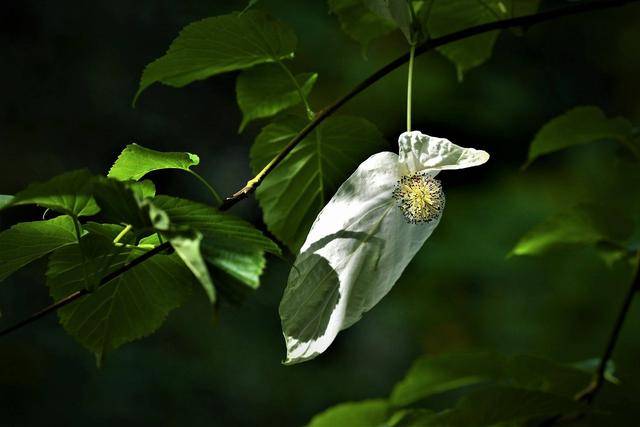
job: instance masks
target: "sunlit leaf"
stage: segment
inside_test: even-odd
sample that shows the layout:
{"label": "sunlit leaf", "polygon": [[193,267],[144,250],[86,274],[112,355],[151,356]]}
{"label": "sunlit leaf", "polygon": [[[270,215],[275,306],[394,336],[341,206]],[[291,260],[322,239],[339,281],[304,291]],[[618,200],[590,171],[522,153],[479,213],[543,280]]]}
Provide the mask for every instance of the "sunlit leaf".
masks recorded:
{"label": "sunlit leaf", "polygon": [[141,189],[137,192],[131,189],[127,183],[108,178],[102,178],[94,185],[94,194],[99,203],[103,208],[103,214],[110,220],[122,224],[132,225],[134,233],[154,231],[163,235],[171,244],[177,254],[200,282],[211,302],[215,302],[215,289],[200,250],[201,237],[200,233],[184,226],[178,227],[183,224],[173,224],[165,211],[147,199],[142,200],[140,197],[145,189]]}
{"label": "sunlit leaf", "polygon": [[[295,252],[300,248],[313,221],[320,210],[340,185],[366,156],[384,148],[383,137],[374,125],[364,119],[346,116],[335,116],[326,120],[294,149],[257,189],[256,195],[264,213],[264,220],[272,233],[285,243]],[[289,141],[305,124],[304,120],[290,116],[266,126],[258,136],[251,150],[252,167],[257,174]]]}
{"label": "sunlit leaf", "polygon": [[108,177],[123,181],[132,180],[137,181],[145,175],[153,171],[165,169],[174,169],[189,170],[191,167],[199,164],[199,156],[186,152],[162,152],[146,148],[134,143],[134,144],[127,145],[109,171]]}
{"label": "sunlit leaf", "polygon": [[[99,363],[107,353],[130,341],[149,335],[161,325],[170,311],[182,304],[190,293],[193,286],[193,275],[179,258],[175,255],[157,255],[152,257],[81,299],[59,310],[60,321],[66,330],[84,346],[95,354]],[[57,251],[51,256],[47,273],[47,283],[55,301],[85,287],[84,272],[88,270],[98,278],[122,266],[125,262],[142,254],[141,250],[117,248],[110,241],[99,236],[87,235],[83,244],[85,269],[79,245],[68,246]]]}
{"label": "sunlit leaf", "polygon": [[168,237],[173,248],[184,263],[191,271],[200,283],[205,291],[210,302],[213,303],[216,301],[216,294],[213,282],[211,278],[203,257],[201,250],[202,234],[198,232],[193,233],[174,233]]}
{"label": "sunlit leaf", "polygon": [[374,427],[381,426],[389,416],[389,405],[387,401],[382,399],[375,399],[358,402],[345,403],[337,405],[313,417],[313,418],[306,427],[335,427],[339,426],[358,427]]}
{"label": "sunlit leaf", "polygon": [[75,216],[88,216],[93,215],[99,212],[99,208],[91,195],[94,176],[87,169],[83,169],[65,173],[57,176],[45,182],[31,184],[24,190],[16,194],[12,200],[0,207],[6,207],[20,205],[35,204],[58,212]]}
{"label": "sunlit leaf", "polygon": [[511,255],[537,255],[552,249],[569,245],[593,245],[603,242],[613,243],[619,248],[624,248],[625,243],[633,231],[633,222],[622,213],[617,213],[613,222],[610,207],[588,204],[583,204],[562,213],[557,214],[535,227],[523,236],[511,252]]}
{"label": "sunlit leaf", "polygon": [[187,226],[203,235],[201,247],[205,260],[238,280],[252,287],[257,287],[259,283],[259,278],[265,266],[264,252],[279,254],[280,250],[273,242],[250,224],[238,218],[220,212],[214,208],[198,203],[182,199],[164,196],[158,196],[153,201],[154,205],[166,212],[170,219],[172,224],[180,226]]}
{"label": "sunlit leaf", "polygon": [[328,0],[330,12],[337,16],[343,31],[350,37],[362,45],[365,51],[371,41],[387,34],[396,28],[396,23],[377,14],[368,7],[367,0]]}
{"label": "sunlit leaf", "polygon": [[20,223],[0,233],[0,282],[17,270],[35,260],[55,250],[77,242],[77,236],[74,221],[70,216],[64,215],[49,220]]}
{"label": "sunlit leaf", "polygon": [[531,163],[540,156],[558,151],[572,146],[605,140],[616,141],[633,149],[631,143],[632,126],[629,121],[621,117],[613,118],[607,118],[599,108],[591,106],[585,106],[575,108],[553,119],[542,127],[535,137],[530,147],[527,164]]}
{"label": "sunlit leaf", "polygon": [[134,193],[138,199],[142,199],[151,198],[155,196],[156,192],[156,188],[154,183],[150,180],[143,180],[141,181],[131,181],[127,182],[128,185]]}
{"label": "sunlit leaf", "polygon": [[231,14],[208,18],[186,26],[172,43],[166,54],[148,65],[143,72],[136,98],[148,87],[156,82],[176,87],[181,87],[197,80],[202,80],[220,73],[247,68],[260,63],[271,62],[292,57],[297,41],[295,34],[288,26],[259,10],[249,10],[242,14]]}
{"label": "sunlit leaf", "polygon": [[[237,80],[236,89],[237,101],[243,115],[240,131],[252,120],[273,116],[279,112],[300,103],[301,97],[291,79],[281,67],[275,64],[265,64],[248,69],[241,73]],[[317,73],[296,74],[295,78],[304,96],[308,96],[317,79]]]}

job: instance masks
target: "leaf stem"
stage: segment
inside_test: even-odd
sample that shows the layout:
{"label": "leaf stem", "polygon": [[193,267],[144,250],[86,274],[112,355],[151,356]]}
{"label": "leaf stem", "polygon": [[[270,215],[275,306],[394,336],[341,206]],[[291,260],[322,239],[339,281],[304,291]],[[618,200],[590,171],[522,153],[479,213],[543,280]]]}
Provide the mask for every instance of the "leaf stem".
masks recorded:
{"label": "leaf stem", "polygon": [[406,112],[407,132],[411,132],[412,107],[412,93],[413,73],[415,53],[415,44],[412,44],[410,48],[409,57],[408,71],[407,84],[407,110]]}
{"label": "leaf stem", "polygon": [[119,234],[114,238],[113,243],[115,244],[119,243],[122,238],[133,228],[132,225],[127,225],[127,226],[123,228]]}
{"label": "leaf stem", "polygon": [[314,119],[315,114],[311,108],[305,95],[302,88],[293,74],[283,61],[279,60],[277,62],[289,77],[296,89],[305,108],[308,120],[311,121]]}
{"label": "leaf stem", "polygon": [[85,285],[90,286],[89,279],[88,279],[86,263],[87,263],[84,247],[85,246],[82,240],[82,227],[79,220],[77,216],[73,215],[72,217],[77,240],[80,250],[81,259],[82,265],[83,278]]}
{"label": "leaf stem", "polygon": [[196,172],[190,169],[185,169],[185,170],[196,178],[207,188],[213,199],[216,206],[220,206],[223,202],[221,197],[215,190],[209,183],[207,183],[209,182]]}

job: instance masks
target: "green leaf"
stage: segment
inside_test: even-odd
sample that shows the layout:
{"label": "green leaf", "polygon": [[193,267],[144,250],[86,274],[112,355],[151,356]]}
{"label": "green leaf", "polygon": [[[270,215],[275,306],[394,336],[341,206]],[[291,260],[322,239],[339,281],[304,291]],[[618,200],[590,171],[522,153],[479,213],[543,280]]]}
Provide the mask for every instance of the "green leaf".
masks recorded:
{"label": "green leaf", "polygon": [[[151,334],[162,324],[169,312],[183,303],[190,294],[193,284],[193,276],[176,255],[156,255],[91,293],[57,312],[64,328],[85,347],[96,355],[99,365],[106,353],[124,344]],[[57,301],[85,287],[84,271],[88,270],[97,278],[115,270],[131,259],[141,255],[142,250],[128,250],[114,247],[113,243],[99,236],[87,235],[83,243],[84,257],[80,251],[80,245],[73,245],[58,250],[51,256],[47,273],[47,282],[51,296]],[[83,270],[83,257],[87,262]]]}
{"label": "green leaf", "polygon": [[[178,255],[195,276],[205,291],[211,303],[215,303],[216,299],[216,294],[214,286],[201,252],[201,244],[203,237],[201,233],[197,232],[193,233],[178,233],[169,236],[170,243]],[[167,234],[162,235],[167,237]]]}
{"label": "green leaf", "polygon": [[599,108],[591,106],[584,106],[575,108],[553,119],[542,127],[535,137],[530,146],[528,160],[526,166],[530,164],[540,156],[558,151],[572,146],[605,140],[614,140],[629,147],[632,133],[632,124],[627,120],[620,117],[608,119]]}
{"label": "green leaf", "polygon": [[12,201],[14,197],[10,195],[0,195],[0,210],[9,205]]}
{"label": "green leaf", "polygon": [[127,184],[135,194],[137,198],[141,200],[154,197],[156,193],[156,188],[154,183],[150,180],[143,180],[138,182],[132,181],[127,182]]}
{"label": "green leaf", "polygon": [[77,242],[77,237],[73,218],[65,215],[50,220],[20,223],[0,233],[0,282],[22,267],[39,258],[55,250]]}
{"label": "green leaf", "polygon": [[344,403],[335,406],[313,417],[307,427],[334,427],[338,426],[359,427],[371,427],[382,426],[389,416],[389,406],[387,401],[383,399],[374,399],[358,402]]}
{"label": "green leaf", "polygon": [[148,65],[143,72],[136,98],[148,87],[157,81],[175,87],[182,87],[192,82],[205,79],[220,73],[248,68],[254,65],[292,57],[297,41],[295,34],[288,26],[259,10],[250,10],[240,15],[235,13],[205,19],[186,26],[172,43],[166,54]]}
{"label": "green leaf", "polygon": [[475,384],[482,383],[502,377],[502,372],[506,363],[506,359],[500,355],[489,353],[463,353],[459,354],[447,354],[420,358],[413,365],[403,380],[395,386],[390,399],[394,406],[405,406],[433,395]]}
{"label": "green leaf", "polygon": [[265,266],[264,252],[280,253],[278,246],[250,224],[238,218],[220,212],[216,209],[202,204],[182,199],[165,196],[158,196],[153,200],[154,205],[166,212],[170,219],[172,224],[179,226],[186,226],[203,234],[202,250],[205,260],[243,283],[254,288],[259,286],[259,278]]}
{"label": "green leaf", "polygon": [[526,390],[510,387],[493,387],[470,393],[461,399],[455,408],[435,414],[425,413],[421,416],[413,417],[410,422],[399,421],[393,426],[400,427],[477,427],[502,426],[509,423],[518,423],[550,417],[560,414],[569,414],[584,410],[585,406],[569,398],[537,391]]}
{"label": "green leaf", "polygon": [[367,6],[367,0],[328,0],[330,13],[334,14],[338,17],[342,30],[350,37],[362,45],[365,52],[371,41],[389,33],[396,28],[396,24],[389,19],[378,15]]}
{"label": "green leaf", "polygon": [[[256,191],[256,196],[264,213],[264,220],[271,232],[290,247],[294,252],[298,251],[317,214],[339,186],[367,156],[383,149],[385,145],[383,137],[373,124],[361,118],[346,116],[333,116],[325,121],[300,143],[290,153],[272,173],[268,175]],[[304,120],[290,116],[266,126],[258,136],[251,150],[251,161],[253,170],[257,173],[274,157],[305,124]]]}
{"label": "green leaf", "polygon": [[603,242],[611,243],[620,248],[624,248],[627,240],[633,231],[633,222],[622,213],[615,214],[616,221],[611,221],[612,215],[611,208],[592,204],[582,204],[552,217],[535,227],[523,236],[509,255],[538,255],[559,247],[570,245],[593,245]]}
{"label": "green leaf", "polygon": [[199,156],[186,152],[162,152],[146,148],[134,143],[134,144],[127,145],[109,171],[108,177],[123,181],[132,180],[137,181],[145,175],[153,171],[167,169],[171,169],[190,170],[191,167],[199,164]]}
{"label": "green leaf", "polygon": [[152,228],[152,218],[150,218],[149,205],[144,203],[139,197],[139,193],[134,192],[126,183],[110,178],[101,177],[94,183],[94,196],[98,204],[102,208],[102,213],[106,218],[115,223],[128,224],[137,230],[142,230]]}
{"label": "green leaf", "polygon": [[412,45],[419,43],[422,38],[422,32],[420,23],[418,20],[415,12],[424,4],[421,1],[417,2],[409,0],[364,0],[364,2],[369,9],[380,17],[394,22],[406,38],[408,43]]}
{"label": "green leaf", "polygon": [[485,352],[446,354],[422,357],[416,361],[404,378],[394,388],[390,400],[395,407],[403,407],[414,404],[436,395],[482,384],[487,385],[509,385],[528,390],[545,392],[571,398],[591,381],[591,374],[574,367],[562,365],[546,359],[526,355],[508,356]]}
{"label": "green leaf", "polygon": [[[238,104],[243,114],[243,118],[240,127],[240,133],[250,121],[260,118],[270,117],[301,102],[300,94],[288,75],[281,67],[275,64],[264,64],[242,72],[237,79],[236,90]],[[295,78],[304,96],[308,96],[317,79],[317,73],[296,74]]]}
{"label": "green leaf", "polygon": [[153,231],[160,232],[170,243],[179,256],[200,282],[211,302],[215,302],[215,289],[204,260],[200,251],[201,235],[183,224],[173,224],[166,212],[148,199],[141,200],[138,194],[131,189],[126,183],[109,178],[102,178],[94,187],[95,197],[103,208],[103,212],[108,219],[119,223],[131,225],[135,232]]}
{"label": "green leaf", "polygon": [[[508,2],[501,0],[460,0],[455,2],[435,0],[430,7],[425,7],[422,15],[423,27],[427,27],[430,37],[436,38],[477,25],[536,12],[540,1],[534,0],[517,0]],[[473,68],[480,65],[489,59],[499,32],[495,31],[478,35],[439,47],[436,49],[455,64],[459,80],[463,79],[464,74]]]}
{"label": "green leaf", "polygon": [[1,208],[20,205],[35,204],[55,211],[73,216],[90,216],[99,212],[99,209],[91,194],[94,177],[87,169],[82,169],[65,173],[57,176],[43,183],[34,183],[30,185],[24,190],[15,195],[13,199],[0,207]]}

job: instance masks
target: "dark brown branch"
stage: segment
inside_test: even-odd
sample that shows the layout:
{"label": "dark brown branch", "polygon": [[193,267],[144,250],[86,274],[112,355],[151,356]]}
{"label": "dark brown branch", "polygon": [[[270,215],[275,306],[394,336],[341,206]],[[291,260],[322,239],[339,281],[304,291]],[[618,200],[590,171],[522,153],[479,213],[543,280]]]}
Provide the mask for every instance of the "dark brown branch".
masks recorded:
{"label": "dark brown branch", "polygon": [[[301,141],[322,122],[350,100],[385,76],[409,61],[409,53],[406,54],[389,63],[371,75],[342,97],[318,113],[314,119],[302,129],[272,161],[269,165],[241,189],[225,199],[219,209],[225,212],[240,201],[248,197],[257,187]],[[588,2],[531,15],[493,22],[472,27],[427,41],[416,48],[415,55],[419,55],[433,50],[438,47],[477,35],[492,31],[514,27],[529,27],[536,24],[561,17],[620,6],[640,0],[596,0]],[[88,291],[79,291],[49,306],[26,319],[0,332],[0,337],[27,325],[51,312],[67,305],[88,294]],[[163,244],[126,264],[101,280],[99,286],[105,285],[110,281],[154,255],[170,247],[168,243]]]}
{"label": "dark brown branch", "polygon": [[[431,39],[418,46],[415,51],[416,56],[433,50],[441,46],[491,31],[515,27],[522,27],[527,28],[533,25],[561,17],[592,11],[620,6],[639,1],[637,0],[597,0],[535,14],[492,22],[475,26],[437,38]],[[221,207],[224,211],[250,195],[270,172],[277,167],[282,160],[312,131],[327,118],[351,99],[393,71],[409,61],[409,56],[408,52],[375,72],[355,87],[348,93],[318,113],[314,119],[305,126],[269,164],[255,177],[247,183],[244,187],[225,199]]]}
{"label": "dark brown branch", "polygon": [[[617,343],[621,330],[626,318],[633,300],[636,294],[640,289],[640,250],[635,254],[635,272],[634,277],[624,299],[609,337],[603,354],[599,361],[596,371],[592,380],[586,388],[575,395],[575,401],[583,402],[587,405],[591,405],[597,395],[600,391],[606,380],[605,376],[607,367]],[[540,427],[551,427],[563,423],[576,421],[583,418],[586,414],[584,411],[580,413],[565,415],[559,414],[545,420],[540,423]]]}
{"label": "dark brown branch", "polygon": [[621,306],[616,319],[603,354],[601,358],[592,382],[582,391],[576,396],[576,400],[591,404],[594,399],[605,383],[605,377],[606,369],[617,343],[619,336],[632,302],[636,294],[640,288],[640,250],[636,255],[636,269],[634,277]]}

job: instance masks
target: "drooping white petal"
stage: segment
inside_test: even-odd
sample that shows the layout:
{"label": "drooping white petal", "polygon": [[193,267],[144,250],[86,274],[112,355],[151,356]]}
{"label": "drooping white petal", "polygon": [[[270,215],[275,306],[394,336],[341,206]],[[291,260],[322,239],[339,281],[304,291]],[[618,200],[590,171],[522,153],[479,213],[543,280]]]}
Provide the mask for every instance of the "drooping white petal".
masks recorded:
{"label": "drooping white petal", "polygon": [[489,158],[489,154],[483,150],[461,147],[443,138],[432,137],[424,134],[418,131],[412,131],[401,134],[399,138],[399,158],[404,174],[413,174],[417,172],[433,172],[434,176],[438,171],[448,169],[461,169],[480,165],[486,162]]}
{"label": "drooping white petal", "polygon": [[296,363],[313,358],[328,348],[340,330],[350,327],[388,293],[413,257],[438,224],[440,218],[421,224],[408,224],[391,195],[402,173],[397,154],[385,152],[370,157],[344,182],[335,195],[319,214],[292,268],[280,307],[280,313],[287,349],[287,363]]}

